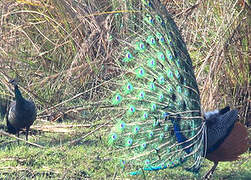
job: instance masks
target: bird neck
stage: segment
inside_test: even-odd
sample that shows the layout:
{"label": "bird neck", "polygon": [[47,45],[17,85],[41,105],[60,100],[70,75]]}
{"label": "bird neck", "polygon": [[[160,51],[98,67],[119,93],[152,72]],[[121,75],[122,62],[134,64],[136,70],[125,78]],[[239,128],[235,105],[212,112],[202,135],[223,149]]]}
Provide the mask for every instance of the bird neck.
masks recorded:
{"label": "bird neck", "polygon": [[[178,142],[179,143],[183,143],[182,145],[184,147],[188,147],[188,144],[190,143],[185,143],[184,142],[188,140],[182,133],[182,130],[180,128],[179,122],[177,122],[181,119],[178,119],[180,118],[176,119],[172,117],[170,118],[173,125],[174,131],[176,138],[176,139]],[[187,148],[183,150],[188,154],[190,153],[192,149],[191,148]],[[179,120],[177,121],[175,120]]]}
{"label": "bird neck", "polygon": [[18,103],[19,102],[23,102],[24,100],[24,98],[23,98],[21,93],[17,85],[13,86],[15,87],[15,91],[14,89],[16,101]]}

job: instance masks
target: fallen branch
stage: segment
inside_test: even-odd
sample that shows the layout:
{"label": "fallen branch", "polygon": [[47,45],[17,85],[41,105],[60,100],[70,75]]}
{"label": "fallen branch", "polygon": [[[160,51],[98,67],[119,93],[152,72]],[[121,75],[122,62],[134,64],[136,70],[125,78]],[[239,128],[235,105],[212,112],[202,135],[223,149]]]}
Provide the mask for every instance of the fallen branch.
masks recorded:
{"label": "fallen branch", "polygon": [[73,125],[40,125],[32,126],[31,130],[32,129],[36,129],[35,130],[37,129],[50,128],[67,128],[82,127],[90,127],[93,125],[89,124],[77,124]]}
{"label": "fallen branch", "polygon": [[88,133],[82,137],[79,138],[74,140],[69,143],[70,145],[74,145],[75,144],[81,140],[82,140],[95,132],[105,126],[109,123],[109,121],[105,123],[106,124],[101,125],[94,130]]}
{"label": "fallen branch", "polygon": [[8,133],[3,131],[4,130],[0,130],[0,134],[6,136],[17,139],[18,140],[22,141],[33,146],[41,148],[46,148],[42,146],[31,142],[29,142],[23,139],[17,137]]}

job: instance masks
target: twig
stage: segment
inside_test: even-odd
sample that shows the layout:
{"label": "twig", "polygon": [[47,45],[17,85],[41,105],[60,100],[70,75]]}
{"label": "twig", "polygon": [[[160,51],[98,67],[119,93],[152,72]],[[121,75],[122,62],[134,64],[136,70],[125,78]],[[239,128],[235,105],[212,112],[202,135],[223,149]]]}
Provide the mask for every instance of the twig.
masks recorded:
{"label": "twig", "polygon": [[104,124],[98,127],[94,130],[88,133],[82,137],[81,137],[70,142],[69,144],[72,145],[76,144],[76,143],[90,135],[97,131],[99,129],[105,126],[109,123],[109,121]]}
{"label": "twig", "polygon": [[115,180],[117,176],[117,173],[119,172],[116,171],[113,176],[113,180]]}
{"label": "twig", "polygon": [[17,139],[18,140],[20,140],[24,142],[33,146],[41,148],[46,148],[42,146],[31,142],[29,142],[23,139],[17,137],[8,133],[3,131],[4,130],[0,130],[0,134],[6,136]]}
{"label": "twig", "polygon": [[54,128],[67,128],[82,127],[91,127],[91,124],[81,124],[83,125],[79,124],[77,125],[51,125],[45,126],[47,125],[43,125],[39,126],[41,125],[32,126],[31,130],[32,129],[39,129]]}
{"label": "twig", "polygon": [[190,13],[196,8],[199,6],[200,2],[194,5],[179,13],[174,16],[176,18],[180,16],[181,15],[186,13],[186,14]]}

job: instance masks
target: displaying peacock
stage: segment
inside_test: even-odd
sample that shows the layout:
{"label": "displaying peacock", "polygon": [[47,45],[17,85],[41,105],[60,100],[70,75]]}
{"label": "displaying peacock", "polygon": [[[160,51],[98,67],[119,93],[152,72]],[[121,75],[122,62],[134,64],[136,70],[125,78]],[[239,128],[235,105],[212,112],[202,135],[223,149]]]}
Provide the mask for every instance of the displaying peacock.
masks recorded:
{"label": "displaying peacock", "polygon": [[26,128],[26,140],[28,140],[28,135],[30,127],[34,122],[36,118],[36,109],[35,105],[33,101],[27,100],[24,98],[23,97],[15,80],[11,80],[10,83],[15,86],[14,87],[15,97],[15,101],[14,101],[11,103],[8,111],[6,121],[7,119],[7,129],[9,133],[16,134],[16,132],[19,138],[19,131],[24,128]]}
{"label": "displaying peacock", "polygon": [[[111,14],[114,15],[114,28],[118,33],[114,33],[112,38],[119,48],[114,49],[112,58],[114,62],[109,68],[112,70],[116,70],[119,74],[103,83],[107,88],[108,98],[95,102],[103,113],[104,119],[114,124],[108,137],[108,141],[114,151],[121,166],[132,175],[148,171],[158,170],[180,166],[192,171],[198,171],[201,165],[201,162],[204,156],[216,163],[212,170],[205,176],[209,178],[219,161],[230,160],[234,160],[247,149],[247,135],[244,127],[239,124],[235,126],[238,114],[237,110],[232,110],[228,107],[203,114],[201,112],[200,96],[190,57],[185,44],[181,36],[175,23],[166,10],[158,0],[118,1],[113,1]],[[239,127],[242,131],[237,135],[240,141],[235,144],[242,149],[229,150],[229,158],[217,158],[214,152],[222,150],[224,144],[232,132],[236,133]]]}

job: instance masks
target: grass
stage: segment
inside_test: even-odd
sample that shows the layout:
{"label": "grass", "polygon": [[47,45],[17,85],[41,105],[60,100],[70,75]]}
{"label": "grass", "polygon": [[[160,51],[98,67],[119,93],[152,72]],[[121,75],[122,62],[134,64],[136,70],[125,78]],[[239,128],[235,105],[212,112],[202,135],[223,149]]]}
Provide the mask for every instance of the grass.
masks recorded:
{"label": "grass", "polygon": [[[126,178],[135,179],[142,179],[144,175],[134,176],[128,176],[115,162],[110,155],[110,150],[105,137],[109,129],[109,125],[103,125],[108,122],[102,119],[102,114],[98,112],[90,112],[86,105],[91,101],[95,101],[104,95],[102,87],[94,88],[111,75],[117,74],[111,70],[106,69],[105,65],[113,63],[109,57],[116,46],[112,42],[110,34],[117,33],[110,21],[112,14],[103,14],[99,12],[109,12],[108,0],[85,1],[86,6],[67,0],[44,0],[40,1],[26,0],[0,0],[0,98],[13,98],[13,93],[7,82],[10,78],[17,77],[24,96],[32,98],[38,106],[38,119],[33,129],[33,134],[29,140],[44,147],[40,148],[27,145],[21,142],[19,147],[15,139],[2,135],[0,139],[0,179],[81,179],[85,178],[98,179]],[[163,0],[164,3],[176,22],[186,43],[193,62],[201,95],[201,102],[204,110],[222,107],[228,104],[232,107],[238,108],[241,122],[248,126],[251,126],[250,115],[250,47],[249,6],[242,1],[233,0],[227,1],[201,1],[189,0],[185,1]],[[239,161],[220,163],[214,175],[214,179],[249,179],[251,175],[251,162],[250,154],[246,152]],[[145,172],[146,179],[193,179],[201,177],[213,164],[205,160],[199,175],[196,175],[178,168],[156,172]],[[69,143],[81,139],[75,143]]]}
{"label": "grass", "polygon": [[[116,165],[116,162],[110,154],[111,147],[107,143],[103,135],[107,132],[103,129],[97,131],[83,139],[73,146],[68,144],[78,136],[75,134],[87,133],[90,129],[74,128],[74,133],[49,133],[41,132],[38,134],[30,136],[30,142],[42,144],[44,148],[40,148],[27,145],[22,141],[18,147],[17,141],[10,138],[4,137],[1,138],[0,150],[0,179],[17,179],[22,178],[33,179],[81,179],[85,178],[98,179],[122,179],[120,178],[141,179],[145,177],[142,175],[131,176],[124,172],[120,166]],[[242,180],[251,178],[251,173],[250,169],[251,165],[251,155],[248,153],[242,155],[240,160],[232,162],[221,162],[218,166],[213,179],[240,179]],[[209,161],[205,160],[199,174],[194,174],[185,170],[180,168],[168,169],[156,172],[145,172],[146,179],[199,179],[209,170],[212,165]],[[24,138],[24,134],[20,137]],[[44,142],[49,142],[45,144]]]}

